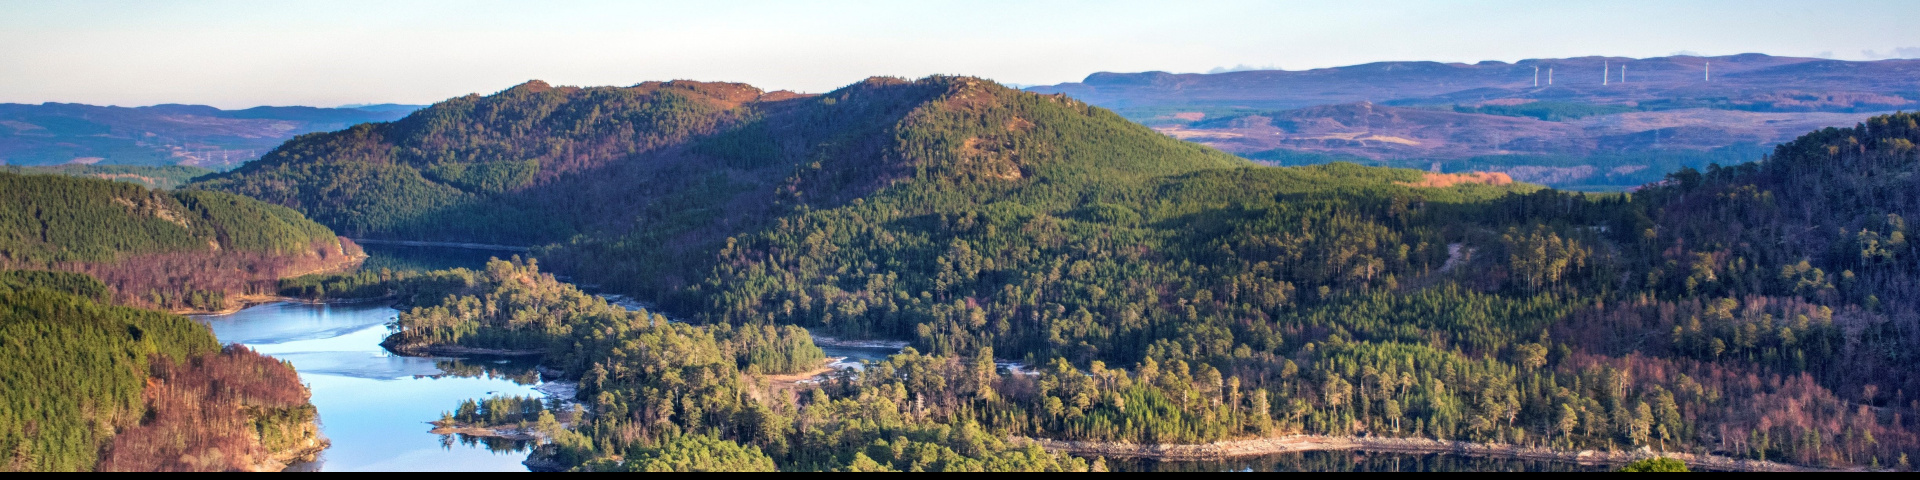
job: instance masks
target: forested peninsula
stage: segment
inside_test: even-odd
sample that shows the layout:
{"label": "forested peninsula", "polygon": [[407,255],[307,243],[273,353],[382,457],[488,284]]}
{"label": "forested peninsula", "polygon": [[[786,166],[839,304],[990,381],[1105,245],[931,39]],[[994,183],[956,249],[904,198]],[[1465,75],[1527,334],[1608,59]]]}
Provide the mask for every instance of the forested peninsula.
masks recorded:
{"label": "forested peninsula", "polygon": [[346,269],[364,257],[358,246],[290,209],[231,194],[201,190],[162,191],[104,179],[0,172],[0,269],[52,270],[85,273],[106,283],[111,303],[185,313],[231,310],[253,297],[275,295],[279,278]]}
{"label": "forested peninsula", "polygon": [[0,471],[221,471],[280,470],[293,461],[313,458],[324,446],[308,394],[291,366],[237,345],[222,348],[206,325],[173,314],[112,305],[112,288],[82,273],[0,270]]}
{"label": "forested peninsula", "polygon": [[296,461],[313,459],[325,446],[307,390],[291,365],[237,345],[222,347],[208,326],[173,313],[231,310],[252,299],[277,295],[281,277],[336,271],[353,266],[363,257],[357,246],[292,210],[236,195],[207,191],[161,191],[106,179],[0,172],[0,471],[277,471]]}
{"label": "forested peninsula", "polygon": [[[1824,467],[1907,466],[1919,448],[1913,391],[1920,261],[1908,245],[1906,217],[1920,213],[1913,187],[1920,116],[1902,114],[1809,134],[1749,164],[1680,171],[1630,194],[1578,194],[1464,176],[1356,166],[1264,167],[1159,134],[1071,98],[1014,91],[977,78],[932,77],[916,80],[876,78],[819,96],[760,91],[744,85],[677,82],[586,88],[530,84],[436,104],[398,121],[299,137],[250,165],[185,188],[242,193],[293,208],[345,233],[382,239],[532,245],[539,260],[380,281],[393,292],[423,278],[433,290],[399,319],[406,344],[535,349],[580,385],[588,414],[535,455],[548,468],[592,470],[1098,470],[1105,464],[1006,439],[1188,444],[1299,434],[1420,438],[1567,450],[1688,452]],[[811,368],[805,333],[793,325],[843,337],[909,340],[912,350],[808,388],[764,388],[756,377]],[[607,305],[539,272],[542,268],[653,302],[687,324]],[[1035,368],[1012,371],[994,365],[1011,359]]]}

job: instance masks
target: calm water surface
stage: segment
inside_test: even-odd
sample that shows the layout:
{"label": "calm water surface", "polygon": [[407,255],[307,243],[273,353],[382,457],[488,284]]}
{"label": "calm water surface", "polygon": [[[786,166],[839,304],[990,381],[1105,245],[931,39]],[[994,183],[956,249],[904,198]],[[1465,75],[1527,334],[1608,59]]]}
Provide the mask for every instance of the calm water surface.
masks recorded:
{"label": "calm water surface", "polygon": [[530,365],[497,360],[404,357],[389,353],[379,345],[397,311],[382,303],[316,305],[293,303],[275,303],[251,307],[230,315],[199,317],[210,325],[221,342],[244,344],[264,354],[291,362],[312,391],[312,403],[317,407],[322,433],[333,442],[316,462],[295,468],[326,471],[526,471],[527,445],[514,442],[488,441],[431,434],[429,423],[465,400],[500,395],[538,396],[538,380]]}
{"label": "calm water surface", "polygon": [[[330,471],[524,471],[528,447],[525,443],[428,434],[429,423],[464,400],[500,395],[541,395],[532,365],[500,359],[417,358],[393,355],[378,345],[397,312],[385,303],[377,303],[320,305],[276,303],[252,307],[230,315],[203,317],[223,343],[242,343],[260,352],[293,363],[304,382],[309,383],[323,431],[333,444],[316,462],[295,469]],[[1439,454],[1411,454],[1346,451],[1294,453],[1224,460],[1167,462],[1147,460],[1108,459],[1109,468],[1118,471],[1203,472],[1216,471],[1309,472],[1332,471],[1373,472],[1413,471],[1434,472],[1487,471],[1561,472],[1566,471],[1604,471],[1608,468],[1567,463],[1469,457]],[[508,253],[426,247],[365,246],[371,256],[365,269],[421,270],[460,267],[481,269],[487,259]],[[898,349],[822,346],[828,357],[842,357],[848,366],[864,361],[882,361]],[[642,306],[623,297],[608,298],[629,307]]]}

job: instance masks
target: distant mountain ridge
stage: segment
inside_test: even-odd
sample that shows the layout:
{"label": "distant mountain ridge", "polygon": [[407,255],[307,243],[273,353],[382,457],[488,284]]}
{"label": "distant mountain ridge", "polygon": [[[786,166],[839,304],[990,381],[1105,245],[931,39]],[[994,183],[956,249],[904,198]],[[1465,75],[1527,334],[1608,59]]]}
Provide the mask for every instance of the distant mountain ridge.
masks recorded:
{"label": "distant mountain ridge", "polygon": [[1471,103],[1502,99],[1518,99],[1620,103],[1680,97],[1723,97],[1731,107],[1761,111],[1878,111],[1913,105],[1920,96],[1920,60],[1850,61],[1743,54],[1717,57],[1678,56],[1638,59],[1623,57],[1589,57],[1523,60],[1513,63],[1486,61],[1473,64],[1429,62],[1386,62],[1299,71],[1262,70],[1204,74],[1175,74],[1164,72],[1123,73],[1103,72],[1091,74],[1081,82],[1027,88],[1037,93],[1065,93],[1094,104],[1122,110],[1161,106],[1203,106],[1277,110],[1362,101],[1394,105]]}
{"label": "distant mountain ridge", "polygon": [[1476,63],[1388,62],[1300,71],[1244,71],[1213,74],[1095,73],[1082,82],[1028,88],[1039,93],[1063,93],[1115,111],[1172,135],[1259,160],[1286,165],[1321,163],[1338,158],[1368,164],[1447,171],[1495,170],[1512,174],[1517,179],[1560,187],[1621,189],[1659,180],[1659,175],[1677,168],[1742,162],[1807,130],[1851,126],[1871,116],[1920,106],[1920,60],[1846,61],[1744,54],[1714,57],[1680,56],[1650,58],[1590,57]]}
{"label": "distant mountain ridge", "polygon": [[253,159],[297,134],[335,130],[361,123],[391,121],[405,116],[420,106],[385,104],[360,108],[274,107],[266,106],[227,111],[206,105],[165,104],[142,107],[122,107],[48,102],[41,104],[0,104],[0,163],[17,166],[71,164],[140,165],[160,166],[181,165],[223,170]]}

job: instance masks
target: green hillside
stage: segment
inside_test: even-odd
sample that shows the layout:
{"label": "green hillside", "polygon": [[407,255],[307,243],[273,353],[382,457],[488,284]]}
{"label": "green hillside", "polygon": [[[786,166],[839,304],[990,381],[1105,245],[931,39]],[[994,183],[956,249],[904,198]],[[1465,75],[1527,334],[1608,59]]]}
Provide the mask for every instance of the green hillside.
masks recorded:
{"label": "green hillside", "polygon": [[[555,305],[505,282],[463,281],[464,295],[402,317],[408,344],[545,349],[579,375],[597,414],[542,455],[594,470],[643,468],[616,461],[692,441],[758,449],[782,469],[1077,469],[1038,457],[998,464],[987,459],[1018,450],[970,443],[969,438],[1018,436],[1141,443],[1190,443],[1292,433],[1413,436],[1568,449],[1660,448],[1816,465],[1861,465],[1920,452],[1911,398],[1916,303],[1904,219],[1920,207],[1906,190],[1915,169],[1913,115],[1880,118],[1854,129],[1815,132],[1756,164],[1678,173],[1635,194],[1568,194],[1498,179],[1357,166],[1263,167],[1168,137],[1068,98],[1017,92],[974,78],[936,77],[918,80],[873,79],[820,96],[742,95],[725,105],[707,84],[643,84],[630,94],[676,97],[707,87],[707,114],[628,135],[566,137],[604,146],[646,137],[628,153],[508,155],[538,167],[501,167],[487,172],[537,171],[527,183],[420,179],[419,184],[459,192],[450,206],[410,210],[371,232],[403,238],[530,242],[544,265],[584,283],[657,301],[661,309],[713,329],[796,324],[839,337],[904,339],[916,348],[790,405],[758,396],[669,400],[672,391],[735,392],[754,381],[664,357],[632,357],[665,332],[614,313],[553,317]],[[391,201],[382,186],[332,174],[382,168],[446,169],[370,140],[388,124],[301,139],[282,148],[276,164],[232,172],[200,187],[301,195],[268,198],[324,215]],[[652,111],[593,108],[587,91],[615,99],[616,90],[519,87],[492,97],[458,99],[425,111],[469,105],[528,112]],[[500,135],[490,145],[544,145],[563,122],[469,115],[433,128]],[[1034,375],[996,373],[995,359],[1035,365]],[[355,152],[398,156],[391,162],[353,160]]]}
{"label": "green hillside", "polygon": [[[270,289],[276,274],[319,268],[349,260],[351,245],[343,245],[328,228],[307,219],[294,210],[231,194],[206,191],[156,191],[137,185],[100,179],[40,174],[24,175],[0,171],[0,267],[63,270],[89,273],[107,282],[122,303],[162,307],[218,308],[219,298],[231,294],[257,293],[253,284],[264,279]],[[234,275],[235,268],[249,273]]]}
{"label": "green hillside", "polygon": [[207,326],[176,315],[104,304],[107,286],[81,273],[0,270],[0,453],[0,471],[86,471],[233,470],[249,468],[272,452],[312,439],[313,410],[302,387],[290,366],[235,346],[223,352]]}

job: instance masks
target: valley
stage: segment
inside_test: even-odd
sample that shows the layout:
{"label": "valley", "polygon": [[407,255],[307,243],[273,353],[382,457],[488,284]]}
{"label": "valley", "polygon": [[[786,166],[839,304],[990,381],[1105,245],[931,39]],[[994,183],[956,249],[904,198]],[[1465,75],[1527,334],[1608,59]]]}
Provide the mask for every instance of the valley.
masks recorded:
{"label": "valley", "polygon": [[[241,294],[296,298],[205,319],[221,340],[259,349],[312,388],[307,408],[337,445],[303,468],[396,470],[455,462],[464,469],[599,471],[1090,471],[1208,465],[1342,465],[1561,470],[1647,459],[1654,451],[1710,469],[1872,469],[1901,464],[1920,444],[1913,418],[1920,379],[1907,371],[1920,306],[1905,218],[1920,214],[1910,188],[1920,127],[1912,114],[1879,115],[1851,127],[1812,129],[1764,153],[1725,149],[1726,165],[1646,164],[1661,179],[1624,194],[1549,189],[1504,172],[1439,172],[1352,163],[1270,166],[1174,137],[1068,95],[1041,95],[966,76],[874,77],[825,94],[796,94],[731,83],[647,82],[628,87],[568,87],[537,81],[438,103],[399,120],[298,137],[254,162],[164,191],[99,179],[5,172],[10,268],[86,273],[107,281],[84,291],[123,304],[200,311],[230,309]],[[1242,117],[1240,125],[1311,125],[1341,115],[1405,131],[1348,140],[1401,149],[1435,138],[1422,114],[1451,119],[1468,113],[1358,104],[1320,108],[1316,117]],[[239,263],[229,267],[149,266],[149,254]],[[370,258],[348,235],[377,251],[442,251],[443,258]],[[1562,122],[1661,124],[1619,112]],[[35,276],[32,293],[85,281]],[[1580,145],[1572,129],[1536,137]],[[1724,110],[1681,112],[1711,124]],[[1286,448],[1219,451],[1264,442]],[[150,281],[115,271],[167,273]]]}
{"label": "valley", "polygon": [[1920,36],[1893,0],[1558,2],[739,2],[124,2],[71,0],[0,5],[0,246],[0,472],[916,473],[1459,472],[1914,472],[1920,455],[1920,112]]}

